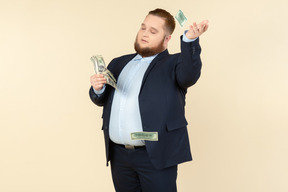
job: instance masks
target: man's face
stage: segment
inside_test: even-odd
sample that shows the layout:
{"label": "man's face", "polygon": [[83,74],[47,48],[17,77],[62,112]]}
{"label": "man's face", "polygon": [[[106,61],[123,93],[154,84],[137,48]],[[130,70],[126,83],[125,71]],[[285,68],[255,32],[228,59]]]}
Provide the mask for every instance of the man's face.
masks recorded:
{"label": "man's face", "polygon": [[163,51],[167,48],[168,41],[170,40],[171,36],[166,34],[164,30],[164,27],[165,21],[163,18],[156,16],[151,15],[147,15],[147,16],[141,25],[136,38],[134,46],[137,53],[139,53],[142,57],[146,57],[154,55],[159,53]]}

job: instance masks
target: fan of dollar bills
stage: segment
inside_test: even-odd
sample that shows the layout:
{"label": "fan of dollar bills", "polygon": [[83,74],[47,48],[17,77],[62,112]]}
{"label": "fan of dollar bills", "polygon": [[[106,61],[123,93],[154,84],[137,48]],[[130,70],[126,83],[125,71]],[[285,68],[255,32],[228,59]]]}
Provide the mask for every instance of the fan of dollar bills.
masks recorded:
{"label": "fan of dollar bills", "polygon": [[106,80],[107,84],[108,84],[117,89],[116,79],[115,79],[113,75],[107,68],[104,61],[103,57],[100,55],[95,55],[97,56],[93,56],[89,59],[93,62],[94,66],[94,69],[96,74],[103,74]]}

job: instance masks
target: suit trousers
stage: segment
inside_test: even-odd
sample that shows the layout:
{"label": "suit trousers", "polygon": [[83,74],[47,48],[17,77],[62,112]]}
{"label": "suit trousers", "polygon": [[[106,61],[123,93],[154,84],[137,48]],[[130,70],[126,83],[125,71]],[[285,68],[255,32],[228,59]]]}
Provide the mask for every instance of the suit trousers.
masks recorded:
{"label": "suit trousers", "polygon": [[177,192],[177,188],[176,183],[178,166],[177,165],[163,169],[157,170],[152,164],[149,158],[145,147],[141,148],[131,149],[127,149],[123,146],[111,142],[112,146],[111,149],[111,167],[112,177],[114,185],[116,192]]}

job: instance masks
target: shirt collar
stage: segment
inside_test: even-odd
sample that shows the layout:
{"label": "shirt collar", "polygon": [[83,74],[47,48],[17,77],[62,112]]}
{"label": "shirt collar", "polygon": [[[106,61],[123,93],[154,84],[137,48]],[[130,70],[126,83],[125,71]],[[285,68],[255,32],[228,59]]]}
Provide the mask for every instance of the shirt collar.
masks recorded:
{"label": "shirt collar", "polygon": [[141,61],[139,60],[144,61],[151,62],[158,54],[152,56],[146,57],[143,58],[141,55],[137,54],[134,58],[133,60],[136,61]]}

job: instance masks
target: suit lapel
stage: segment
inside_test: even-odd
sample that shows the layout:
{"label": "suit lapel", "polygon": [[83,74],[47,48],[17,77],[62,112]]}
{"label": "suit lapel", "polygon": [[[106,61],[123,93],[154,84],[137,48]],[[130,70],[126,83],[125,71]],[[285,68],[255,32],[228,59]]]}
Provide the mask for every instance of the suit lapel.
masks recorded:
{"label": "suit lapel", "polygon": [[148,67],[143,77],[142,84],[141,83],[140,93],[141,91],[143,86],[149,74],[154,67],[160,60],[164,58],[168,55],[169,55],[167,48],[166,50],[157,55],[152,61]]}
{"label": "suit lapel", "polygon": [[126,57],[120,62],[119,62],[115,68],[116,68],[113,74],[116,79],[118,79],[119,76],[124,67],[138,54],[132,54],[130,55],[129,55]]}
{"label": "suit lapel", "polygon": [[[124,67],[138,54],[132,54],[125,56],[118,64],[117,62],[113,70],[113,75],[115,78],[117,82],[119,77],[119,76]],[[109,101],[111,105],[112,104],[112,100],[114,96],[115,91],[114,87],[111,94],[110,95]]]}

